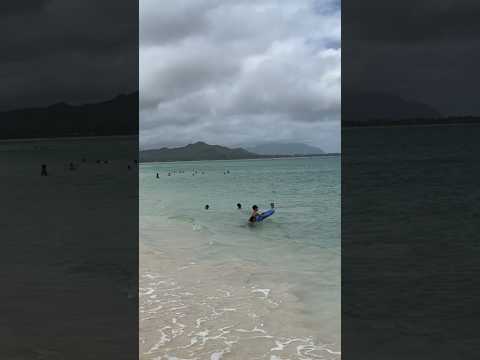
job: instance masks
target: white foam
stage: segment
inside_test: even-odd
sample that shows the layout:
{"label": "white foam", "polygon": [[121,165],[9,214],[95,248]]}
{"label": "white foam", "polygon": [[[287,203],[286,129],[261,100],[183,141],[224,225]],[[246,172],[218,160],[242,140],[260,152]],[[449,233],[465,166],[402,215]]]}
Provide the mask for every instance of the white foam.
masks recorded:
{"label": "white foam", "polygon": [[215,352],[211,355],[210,360],[218,360],[222,359],[223,355],[223,351],[221,352]]}
{"label": "white foam", "polygon": [[227,290],[219,289],[217,289],[217,291],[222,292],[224,293],[224,297],[231,297],[231,292]]}
{"label": "white foam", "polygon": [[[150,295],[155,291],[154,288],[141,288],[139,289],[140,291],[140,296],[146,296]],[[142,294],[142,291],[146,291],[144,292]]]}
{"label": "white foam", "polygon": [[256,293],[258,292],[263,294],[265,299],[269,296],[271,290],[269,289],[256,289],[252,290],[252,293]]}
{"label": "white foam", "polygon": [[223,310],[223,312],[234,312],[238,310],[235,308],[223,308],[219,310]]}

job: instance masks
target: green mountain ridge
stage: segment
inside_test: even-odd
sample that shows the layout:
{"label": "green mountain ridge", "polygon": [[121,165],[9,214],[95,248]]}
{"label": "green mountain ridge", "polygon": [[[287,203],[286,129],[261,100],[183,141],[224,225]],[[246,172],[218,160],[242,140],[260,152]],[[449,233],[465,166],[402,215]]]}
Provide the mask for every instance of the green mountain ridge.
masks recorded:
{"label": "green mountain ridge", "polygon": [[219,145],[210,145],[203,142],[195,142],[197,143],[187,145],[183,147],[173,148],[169,148],[165,147],[160,149],[142,150],[139,155],[140,162],[182,161],[211,160],[222,160],[245,159],[260,158],[263,156],[249,152],[242,148],[235,148],[233,149]]}
{"label": "green mountain ridge", "polygon": [[258,154],[265,155],[309,155],[326,154],[323,150],[317,147],[308,145],[303,143],[274,142],[269,142],[260,144],[254,146],[246,147],[248,151]]}
{"label": "green mountain ridge", "polygon": [[204,142],[197,142],[183,147],[171,148],[165,147],[158,149],[141,150],[139,153],[139,162],[161,162],[184,161],[217,160],[229,160],[252,159],[273,158],[296,157],[327,156],[335,156],[339,154],[335,153],[314,154],[294,155],[289,154],[283,155],[279,154],[275,155],[263,155],[254,153],[241,148],[230,148],[219,145],[211,145]]}

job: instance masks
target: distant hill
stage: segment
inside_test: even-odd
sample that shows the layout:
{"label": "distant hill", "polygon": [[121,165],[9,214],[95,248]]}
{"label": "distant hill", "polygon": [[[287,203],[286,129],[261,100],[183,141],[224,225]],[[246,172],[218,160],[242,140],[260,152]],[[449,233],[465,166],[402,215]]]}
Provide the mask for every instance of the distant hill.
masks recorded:
{"label": "distant hill", "polygon": [[149,150],[141,150],[139,156],[140,162],[151,162],[174,161],[216,160],[247,159],[263,157],[240,148],[230,149],[230,148],[218,145],[210,145],[203,142],[195,142],[197,143],[187,145],[183,147],[173,148],[165,148]]}
{"label": "distant hill", "polygon": [[428,105],[423,103],[404,99],[395,95],[380,93],[359,93],[357,94],[344,94],[342,98],[342,103],[346,105],[342,109],[342,123],[348,123],[369,121],[383,119],[389,119],[393,121],[404,119],[437,118],[441,116],[435,109]]}
{"label": "distant hill", "polygon": [[270,143],[260,144],[255,146],[247,147],[247,150],[257,154],[266,155],[301,155],[324,154],[325,152],[320,148],[301,143],[275,143]]}
{"label": "distant hill", "polygon": [[0,112],[0,139],[39,138],[82,136],[127,135],[133,135],[138,134],[138,121],[139,117],[138,102],[138,92],[127,95],[121,95],[107,101],[96,103],[80,105],[72,105],[64,103],[58,103],[47,107],[22,109]]}

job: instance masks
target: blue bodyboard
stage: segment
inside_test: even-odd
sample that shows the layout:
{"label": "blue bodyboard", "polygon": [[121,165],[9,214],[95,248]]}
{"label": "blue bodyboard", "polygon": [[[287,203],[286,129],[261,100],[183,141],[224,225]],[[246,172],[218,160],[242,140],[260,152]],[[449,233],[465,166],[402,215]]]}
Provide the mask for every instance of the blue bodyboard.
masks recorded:
{"label": "blue bodyboard", "polygon": [[260,222],[267,218],[268,217],[274,214],[275,210],[274,209],[270,209],[270,210],[265,211],[262,213],[256,216],[256,222]]}

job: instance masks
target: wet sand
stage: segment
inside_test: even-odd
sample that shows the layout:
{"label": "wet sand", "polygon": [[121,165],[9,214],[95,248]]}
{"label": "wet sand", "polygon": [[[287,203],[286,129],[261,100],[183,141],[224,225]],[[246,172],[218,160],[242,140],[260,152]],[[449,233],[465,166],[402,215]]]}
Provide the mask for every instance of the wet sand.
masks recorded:
{"label": "wet sand", "polygon": [[207,359],[211,360],[228,359],[340,359],[339,344],[329,344],[322,342],[321,330],[306,321],[304,304],[290,291],[290,284],[281,281],[281,273],[263,277],[258,282],[256,274],[269,274],[268,267],[245,261],[223,263],[197,257],[202,247],[211,246],[206,233],[195,231],[190,227],[171,224],[146,218],[140,220],[140,287],[139,292],[140,338],[140,359]]}

